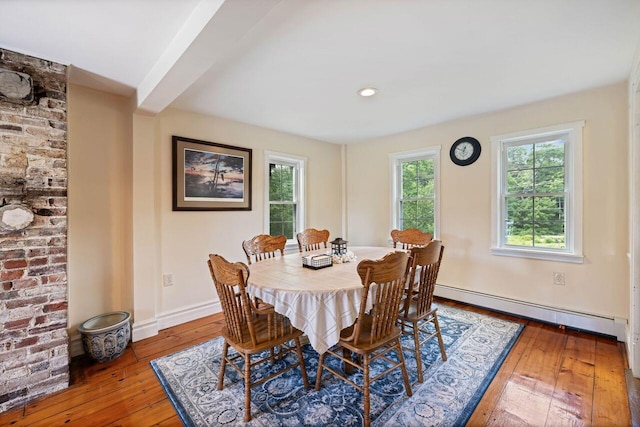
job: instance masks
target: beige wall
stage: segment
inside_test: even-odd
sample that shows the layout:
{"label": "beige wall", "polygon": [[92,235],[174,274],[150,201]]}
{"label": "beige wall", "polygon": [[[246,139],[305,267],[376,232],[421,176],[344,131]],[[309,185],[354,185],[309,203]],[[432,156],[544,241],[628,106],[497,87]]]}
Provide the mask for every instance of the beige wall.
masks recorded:
{"label": "beige wall", "polygon": [[[347,227],[350,244],[389,244],[389,153],[441,144],[441,236],[447,246],[439,282],[454,287],[588,313],[628,318],[628,236],[627,93],[625,83],[549,100],[517,108],[428,127],[411,132],[347,146]],[[128,99],[73,85],[69,86],[69,323],[72,335],[80,321],[105,311],[122,309],[134,311],[134,335],[137,326],[217,301],[205,263],[207,254],[215,251],[232,260],[244,260],[240,241],[263,231],[264,177],[263,170],[264,149],[308,157],[307,204],[307,226],[329,229],[335,238],[342,233],[340,182],[341,147],[218,118],[171,110],[154,117],[132,114]],[[492,256],[490,252],[490,136],[567,122],[584,119],[584,265]],[[248,212],[172,212],[171,207],[171,134],[233,145],[253,148],[253,210]],[[453,165],[448,158],[448,147],[459,137],[469,135],[480,139],[484,152],[476,164],[465,168]],[[566,272],[566,286],[552,285],[554,271]],[[162,287],[162,273],[174,274],[174,287]]]}
{"label": "beige wall", "polygon": [[79,323],[91,317],[108,311],[133,309],[131,270],[131,198],[132,176],[131,147],[131,115],[128,99],[75,85],[68,85],[68,112],[69,134],[68,159],[68,228],[69,326],[73,335]]}
{"label": "beige wall", "polygon": [[[552,99],[503,111],[453,121],[347,147],[347,189],[348,239],[354,244],[387,244],[391,227],[389,211],[389,153],[398,152],[441,144],[441,238],[447,246],[438,282],[450,286],[528,302],[593,314],[628,318],[628,161],[627,86],[623,83],[615,85]],[[571,264],[491,255],[491,189],[490,136],[570,122],[585,119],[584,138],[584,199],[584,264]],[[482,155],[476,163],[467,167],[456,166],[450,161],[448,151],[454,141],[463,136],[475,136],[482,144]],[[553,285],[552,272],[565,272],[566,286]]]}
{"label": "beige wall", "polygon": [[[337,236],[341,229],[341,203],[339,166],[341,157],[340,146],[312,140],[218,118],[168,109],[157,117],[159,128],[157,146],[159,153],[159,178],[157,184],[159,200],[158,210],[159,274],[173,273],[175,286],[164,287],[158,282],[156,288],[160,295],[158,313],[169,313],[216,299],[206,262],[208,253],[218,253],[230,260],[246,261],[240,244],[243,240],[264,232],[264,151],[268,150],[307,157],[307,227],[328,228],[333,236]],[[174,135],[253,149],[252,194],[252,211],[208,211],[204,212],[182,211],[172,211],[171,139]]]}
{"label": "beige wall", "polygon": [[[245,260],[240,241],[263,232],[264,176],[263,159],[264,149],[307,157],[307,193],[314,195],[306,200],[307,226],[329,229],[334,237],[341,231],[340,146],[312,140],[217,118],[171,110],[154,117],[131,113],[131,100],[78,86],[70,85],[69,92],[69,243],[70,332],[77,342],[76,326],[87,318],[110,310],[128,310],[134,314],[134,330],[151,325],[149,330],[196,315],[198,311],[189,312],[195,307],[211,306],[217,300],[206,264],[207,254],[217,252],[231,260]],[[171,135],[181,136],[245,147],[253,149],[253,210],[246,212],[172,212],[171,207],[172,182],[171,173]],[[175,286],[162,287],[162,274],[173,273]],[[171,318],[162,323],[157,318]]]}

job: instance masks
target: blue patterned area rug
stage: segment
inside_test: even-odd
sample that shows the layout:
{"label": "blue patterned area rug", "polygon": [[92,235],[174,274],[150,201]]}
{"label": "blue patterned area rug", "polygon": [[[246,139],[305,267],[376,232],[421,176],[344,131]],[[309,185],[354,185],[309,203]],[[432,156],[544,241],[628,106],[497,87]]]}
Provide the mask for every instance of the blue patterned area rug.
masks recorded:
{"label": "blue patterned area rug", "polygon": [[[447,362],[442,362],[436,338],[422,345],[422,355],[425,372],[423,384],[417,382],[415,357],[412,352],[404,352],[414,395],[410,399],[405,394],[401,372],[397,369],[371,384],[371,425],[383,426],[416,426],[421,425],[464,426],[523,329],[523,325],[493,317],[442,305],[438,310],[440,324],[448,357]],[[244,387],[242,378],[231,368],[227,368],[223,391],[216,391],[223,339],[217,338],[212,340],[152,361],[151,365],[184,425],[193,426],[243,425]],[[322,389],[316,392],[314,388],[319,355],[307,344],[302,348],[311,388],[304,389],[299,369],[294,369],[252,389],[251,426],[362,426],[362,393],[324,370]],[[371,375],[384,370],[384,362],[371,366]],[[255,375],[268,376],[271,365],[267,363],[262,371],[256,369]],[[353,376],[356,383],[362,384],[362,374],[356,370]],[[403,345],[412,346],[412,339],[403,336]],[[342,366],[335,360],[336,367]]]}

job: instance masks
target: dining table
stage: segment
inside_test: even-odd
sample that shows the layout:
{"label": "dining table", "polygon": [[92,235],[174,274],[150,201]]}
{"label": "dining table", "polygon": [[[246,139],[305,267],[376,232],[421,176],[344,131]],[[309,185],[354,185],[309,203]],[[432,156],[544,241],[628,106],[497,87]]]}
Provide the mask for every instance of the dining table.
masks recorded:
{"label": "dining table", "polygon": [[332,266],[318,269],[303,267],[302,257],[331,253],[329,248],[301,253],[290,253],[251,264],[247,284],[247,291],[250,295],[274,306],[275,311],[289,318],[294,327],[303,331],[308,338],[310,345],[320,354],[339,342],[341,330],[354,324],[359,314],[363,288],[361,279],[357,272],[357,264],[364,259],[381,259],[385,254],[398,250],[390,247],[349,247],[349,251],[356,257],[349,262],[335,263]]}

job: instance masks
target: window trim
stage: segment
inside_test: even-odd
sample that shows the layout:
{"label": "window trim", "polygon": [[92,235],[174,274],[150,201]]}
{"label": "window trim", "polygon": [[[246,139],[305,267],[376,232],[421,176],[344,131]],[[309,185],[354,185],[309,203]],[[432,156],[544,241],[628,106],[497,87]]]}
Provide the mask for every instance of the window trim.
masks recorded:
{"label": "window trim", "polygon": [[[583,209],[582,205],[583,195],[583,129],[586,121],[582,120],[553,126],[493,136],[491,138],[492,174],[492,221],[491,230],[492,236],[491,249],[492,255],[519,257],[571,263],[584,263],[582,234],[583,226]],[[569,140],[565,145],[565,166],[567,173],[565,177],[566,209],[566,236],[567,248],[563,250],[544,248],[533,248],[507,247],[504,243],[504,206],[502,194],[502,188],[504,181],[504,164],[503,149],[505,144],[562,134],[569,134]]]}
{"label": "window trim", "polygon": [[434,223],[433,238],[438,239],[440,235],[440,167],[441,145],[436,145],[425,148],[393,153],[389,154],[390,197],[390,226],[389,231],[399,228],[399,216],[398,195],[401,194],[399,167],[402,162],[419,160],[427,158],[434,158]]}
{"label": "window trim", "polygon": [[297,244],[296,233],[305,229],[306,221],[306,166],[307,158],[301,156],[265,150],[264,153],[264,234],[270,234],[270,218],[269,214],[270,210],[269,189],[269,163],[278,163],[293,166],[297,172],[297,179],[294,179],[294,199],[297,203],[297,211],[296,226],[297,230],[292,239],[288,239],[285,249],[290,250],[298,248]]}

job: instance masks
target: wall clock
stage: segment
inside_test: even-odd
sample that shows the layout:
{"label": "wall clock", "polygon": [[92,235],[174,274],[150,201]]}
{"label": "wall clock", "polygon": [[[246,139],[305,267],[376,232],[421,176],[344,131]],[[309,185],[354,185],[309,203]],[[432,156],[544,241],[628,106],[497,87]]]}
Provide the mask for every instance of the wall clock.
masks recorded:
{"label": "wall clock", "polygon": [[450,150],[450,157],[453,163],[462,166],[467,166],[475,162],[479,157],[481,153],[481,146],[478,140],[472,137],[463,137],[454,142]]}

